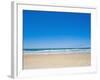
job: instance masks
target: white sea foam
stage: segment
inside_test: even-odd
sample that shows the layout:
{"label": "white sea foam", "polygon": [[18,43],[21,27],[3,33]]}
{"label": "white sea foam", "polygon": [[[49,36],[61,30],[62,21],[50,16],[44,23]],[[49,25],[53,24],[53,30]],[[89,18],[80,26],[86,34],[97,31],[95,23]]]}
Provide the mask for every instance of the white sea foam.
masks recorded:
{"label": "white sea foam", "polygon": [[35,55],[42,54],[74,54],[72,53],[76,54],[74,53],[80,53],[84,54],[91,53],[91,50],[89,49],[64,49],[60,50],[62,49],[55,50],[49,49],[51,50],[40,50],[34,51],[32,50],[24,51],[24,54],[37,54]]}

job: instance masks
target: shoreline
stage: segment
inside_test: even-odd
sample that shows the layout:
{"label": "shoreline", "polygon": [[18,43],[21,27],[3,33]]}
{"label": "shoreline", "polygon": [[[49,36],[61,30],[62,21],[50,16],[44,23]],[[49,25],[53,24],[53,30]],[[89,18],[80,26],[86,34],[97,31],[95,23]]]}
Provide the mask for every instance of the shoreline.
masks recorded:
{"label": "shoreline", "polygon": [[66,55],[67,54],[92,54],[89,52],[76,52],[78,51],[74,52],[76,51],[72,52],[73,51],[68,52],[64,51],[66,52],[25,52],[22,54],[27,55],[56,55],[59,54],[57,55],[64,54]]}
{"label": "shoreline", "polygon": [[24,59],[23,64],[24,64],[23,67],[25,69],[32,69],[47,68],[58,68],[67,67],[71,67],[86,66],[90,66],[91,64],[91,54],[89,53],[77,53],[73,54],[75,53],[67,54],[50,54],[46,53],[48,54],[38,54],[40,55],[32,54],[23,54],[23,61]]}

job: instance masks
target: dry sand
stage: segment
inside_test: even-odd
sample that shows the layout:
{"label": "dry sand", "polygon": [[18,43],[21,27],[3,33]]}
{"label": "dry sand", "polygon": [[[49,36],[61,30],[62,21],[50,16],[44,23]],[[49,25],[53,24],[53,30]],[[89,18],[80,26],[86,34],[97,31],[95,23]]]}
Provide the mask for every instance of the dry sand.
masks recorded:
{"label": "dry sand", "polygon": [[23,68],[25,69],[29,69],[44,68],[56,68],[65,67],[69,67],[84,66],[90,66],[91,64],[91,54],[50,54],[44,55],[46,54],[42,55],[44,54],[37,55],[31,54],[24,54],[23,57],[24,62],[23,63]]}

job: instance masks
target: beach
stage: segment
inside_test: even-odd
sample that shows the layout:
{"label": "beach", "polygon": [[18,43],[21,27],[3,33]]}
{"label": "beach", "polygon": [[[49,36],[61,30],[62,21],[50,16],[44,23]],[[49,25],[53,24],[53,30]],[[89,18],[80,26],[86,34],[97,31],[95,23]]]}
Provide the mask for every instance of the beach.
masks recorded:
{"label": "beach", "polygon": [[86,53],[82,54],[83,53],[74,53],[76,54],[73,53],[71,54],[38,54],[40,55],[32,54],[23,54],[23,69],[32,69],[47,68],[58,68],[67,67],[71,67],[86,66],[90,66],[91,64],[91,54],[90,53]]}

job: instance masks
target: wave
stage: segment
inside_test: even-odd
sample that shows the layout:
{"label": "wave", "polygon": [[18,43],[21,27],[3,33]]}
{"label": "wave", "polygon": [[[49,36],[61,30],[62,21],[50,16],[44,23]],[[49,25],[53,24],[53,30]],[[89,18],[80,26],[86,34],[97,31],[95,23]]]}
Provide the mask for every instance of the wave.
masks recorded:
{"label": "wave", "polygon": [[91,51],[91,49],[89,48],[55,48],[57,49],[51,48],[53,49],[49,48],[51,49],[25,49],[23,50],[25,54],[64,54],[77,53],[90,53]]}

